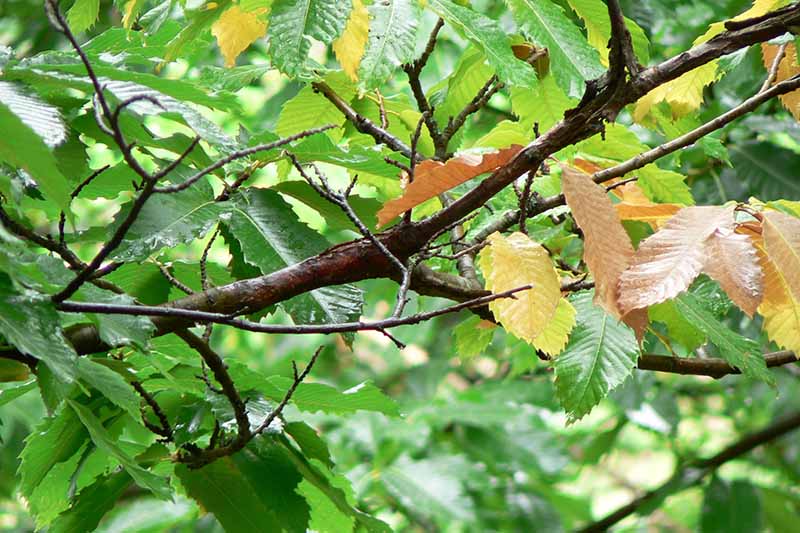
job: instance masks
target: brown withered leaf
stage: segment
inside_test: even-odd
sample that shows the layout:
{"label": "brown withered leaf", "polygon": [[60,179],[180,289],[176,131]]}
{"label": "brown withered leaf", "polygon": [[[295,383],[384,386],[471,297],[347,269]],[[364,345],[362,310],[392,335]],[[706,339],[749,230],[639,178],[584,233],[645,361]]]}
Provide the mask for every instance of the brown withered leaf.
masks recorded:
{"label": "brown withered leaf", "polygon": [[794,217],[781,212],[768,210],[763,213],[763,220],[762,224],[764,245],[765,250],[770,259],[781,273],[795,299],[800,301],[800,219]]}
{"label": "brown withered leaf", "polygon": [[[565,165],[562,172],[562,189],[574,218],[584,235],[584,252],[583,257],[595,280],[595,302],[618,319],[624,315],[618,305],[617,298],[617,286],[620,276],[628,267],[634,255],[634,250],[631,242],[604,187],[594,183],[590,176]],[[623,319],[641,336],[647,325],[646,313],[634,314]]]}
{"label": "brown withered leaf", "polygon": [[438,161],[428,160],[422,162],[415,167],[414,181],[408,185],[400,197],[386,202],[382,208],[377,214],[379,227],[383,225],[408,210],[481,174],[493,171],[509,162],[523,147],[519,145],[513,145],[498,151],[482,154],[462,154],[443,163]]}
{"label": "brown withered leaf", "polygon": [[[800,65],[798,65],[796,46],[790,42],[786,47],[785,54],[782,60],[780,61],[775,83],[779,83],[800,73]],[[779,96],[782,103],[792,114],[796,120],[800,120],[800,90],[796,90],[789,93]],[[762,46],[762,53],[764,65],[768,70],[772,66],[780,45],[764,44]]]}
{"label": "brown withered leaf", "polygon": [[643,241],[634,256],[630,267],[621,274],[618,287],[619,307],[623,314],[639,309],[643,309],[674,297],[688,288],[691,283],[702,271],[705,265],[707,256],[706,241],[719,227],[733,228],[733,207],[701,206],[693,206],[682,209],[665,224],[663,228]]}
{"label": "brown withered leaf", "polygon": [[719,283],[721,287],[736,305],[742,309],[748,316],[752,317],[762,300],[764,292],[763,281],[763,276],[756,250],[750,237],[735,233],[732,222],[731,226],[717,228],[708,239],[706,243],[707,254],[703,271]]}

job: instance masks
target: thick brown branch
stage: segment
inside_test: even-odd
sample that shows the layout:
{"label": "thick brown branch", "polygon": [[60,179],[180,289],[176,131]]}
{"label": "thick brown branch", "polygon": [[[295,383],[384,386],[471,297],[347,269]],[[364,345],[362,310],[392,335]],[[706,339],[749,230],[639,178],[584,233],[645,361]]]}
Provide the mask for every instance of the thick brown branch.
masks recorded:
{"label": "thick brown branch", "polygon": [[[718,378],[731,374],[741,374],[740,370],[732,366],[724,360],[719,358],[686,358],[647,354],[643,354],[639,359],[637,366],[641,370],[647,370],[687,375],[697,375]],[[764,354],[764,358],[767,367],[776,367],[794,363],[798,361],[797,357],[792,351],[780,351]]]}

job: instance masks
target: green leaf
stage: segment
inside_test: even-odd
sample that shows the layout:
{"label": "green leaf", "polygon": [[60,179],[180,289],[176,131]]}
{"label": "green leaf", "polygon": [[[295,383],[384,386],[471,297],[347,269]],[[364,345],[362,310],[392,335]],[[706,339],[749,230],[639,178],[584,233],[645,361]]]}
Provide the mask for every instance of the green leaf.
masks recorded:
{"label": "green leaf", "polygon": [[58,315],[49,298],[42,294],[31,290],[18,291],[13,287],[10,279],[0,272],[0,332],[8,341],[22,352],[32,356],[44,362],[61,382],[70,383],[75,379],[77,355],[72,347],[66,340],[63,335]]}
{"label": "green leaf", "polygon": [[[188,494],[209,512],[213,513],[227,533],[254,533],[258,532],[271,533],[282,529],[273,509],[268,506],[250,484],[245,474],[231,456],[220,459],[200,469],[192,470],[183,465],[177,465],[175,472]],[[273,481],[268,478],[265,482]]]}
{"label": "green leaf", "polygon": [[283,430],[292,437],[306,457],[318,460],[331,469],[333,464],[327,444],[317,433],[313,428],[304,422],[299,421],[286,423]]}
{"label": "green leaf", "polygon": [[145,305],[156,305],[167,301],[171,286],[169,282],[163,275],[155,264],[151,263],[135,264],[127,263],[105,277],[109,281],[122,288],[125,292]]}
{"label": "green leaf", "polygon": [[290,149],[301,162],[322,162],[346,168],[360,175],[366,173],[396,180],[399,172],[397,168],[385,162],[382,152],[376,149],[358,146],[350,146],[347,150],[333,143],[329,136],[322,134],[305,139]]}
{"label": "green leaf", "polygon": [[105,476],[96,480],[92,485],[83,489],[69,509],[59,515],[48,528],[48,533],[74,533],[86,531],[94,531],[105,514],[113,508],[116,502],[133,481],[130,475],[125,470]]}
{"label": "green leaf", "polygon": [[[177,193],[155,195],[147,201],[121,244],[112,254],[115,259],[121,261],[141,261],[162,248],[169,248],[201,238],[217,223],[228,208],[227,204],[214,201],[213,189],[206,179],[201,179],[190,187]],[[122,208],[108,232],[112,233],[127,215],[128,209]],[[185,169],[183,173],[188,173],[191,169]]]}
{"label": "green leaf", "polygon": [[[445,123],[450,116],[455,116],[469,104],[475,96],[491,77],[494,73],[493,68],[486,63],[486,56],[474,45],[470,45],[461,56],[453,74],[444,79],[430,90],[432,103],[435,107],[434,112],[436,120]],[[440,86],[447,88],[437,92],[436,88]],[[444,102],[437,102],[443,97]]]}
{"label": "green leaf", "polygon": [[[328,124],[341,125],[345,120],[345,116],[332,103],[309,84],[302,88],[296,96],[286,102],[283,106],[280,113],[275,131],[281,136],[290,136],[305,130]],[[355,95],[355,90],[342,73],[335,73],[326,77],[326,81],[337,94],[345,101],[351,100]]]}
{"label": "green leaf", "polygon": [[468,359],[481,354],[487,349],[494,335],[495,326],[484,324],[480,317],[472,315],[454,328],[453,333],[455,340],[455,346],[457,354],[463,359]]}
{"label": "green leaf", "polygon": [[36,389],[37,385],[35,379],[24,383],[16,383],[10,384],[6,383],[0,384],[0,407],[7,404],[29,392],[32,390]]}
{"label": "green leaf", "polygon": [[475,518],[472,500],[467,496],[463,483],[463,477],[470,468],[465,458],[460,456],[438,457],[417,461],[404,454],[391,465],[380,473],[380,478],[387,490],[407,508],[414,509],[423,515],[436,518],[438,523],[445,524],[455,521],[472,522]]}
{"label": "green leaf", "polygon": [[[323,217],[327,229],[334,230],[343,230],[358,231],[353,223],[339,207],[321,196],[305,181],[287,181],[274,185],[272,189],[296,199],[317,211]],[[348,202],[362,222],[369,228],[377,227],[377,211],[383,206],[380,202],[372,198],[366,198],[353,194],[348,197]]]}
{"label": "green leaf", "polygon": [[341,33],[352,5],[350,0],[275,0],[270,11],[268,31],[269,51],[273,64],[283,72],[289,75],[297,75],[303,72],[312,38],[330,45]]}
{"label": "green leaf", "polygon": [[554,365],[556,376],[556,393],[571,422],[578,420],[591,411],[610,391],[620,384],[632,373],[639,355],[639,348],[633,331],[600,308],[592,303],[593,291],[583,291],[573,295],[570,299],[577,311],[577,324],[571,335],[566,348],[555,360]]}
{"label": "green leaf", "polygon": [[540,46],[547,48],[550,56],[550,67],[560,87],[571,97],[580,98],[585,90],[585,82],[604,74],[597,51],[591,47],[580,31],[565,14],[563,9],[549,0],[507,0],[508,5],[520,30],[524,36]]}
{"label": "green leaf", "polygon": [[98,363],[87,357],[78,359],[78,376],[89,385],[97,390],[110,401],[127,412],[135,421],[141,418],[139,398],[129,383],[118,373],[104,365]]}
{"label": "green leaf", "polygon": [[44,420],[32,430],[25,442],[25,446],[20,456],[21,461],[19,468],[20,482],[19,491],[28,498],[56,464],[66,461],[77,453],[89,439],[89,435],[73,411],[66,407],[62,407],[55,416]]}
{"label": "green leaf", "polygon": [[706,342],[706,334],[678,311],[675,301],[671,300],[652,306],[648,310],[648,314],[651,321],[658,322],[665,324],[671,340],[675,340],[690,352],[694,350]]}
{"label": "green leaf", "polygon": [[92,27],[97,19],[99,12],[99,0],[76,0],[67,13],[67,21],[70,28],[74,33],[80,33]]}
{"label": "green leaf", "polygon": [[730,364],[740,369],[745,376],[761,380],[774,385],[776,381],[767,367],[758,343],[730,330],[705,309],[695,295],[689,293],[685,293],[674,300],[677,310],[690,322],[707,335],[709,340],[718,348],[722,357]]}
{"label": "green leaf", "polygon": [[83,425],[87,429],[92,440],[97,447],[105,453],[115,458],[139,486],[149,490],[158,497],[165,499],[169,498],[170,492],[166,479],[159,476],[145,469],[124,451],[118,445],[109,434],[103,424],[92,412],[89,408],[72,400],[66,401],[75,412]]}
{"label": "green leaf", "polygon": [[701,533],[725,533],[729,532],[746,533],[763,531],[761,521],[761,507],[757,491],[751,483],[745,480],[735,480],[729,484],[715,475],[705,489],[701,521]]}
{"label": "green leaf", "polygon": [[[588,41],[598,52],[606,65],[608,60],[608,43],[611,37],[611,26],[607,7],[605,3],[600,0],[568,0],[569,5],[584,22],[588,35]],[[626,17],[625,22],[630,33],[634,50],[638,60],[642,65],[647,65],[650,59],[649,50],[649,42],[643,29],[635,22]]]}
{"label": "green leaf", "polygon": [[420,11],[417,2],[410,0],[394,0],[390,2],[377,1],[368,7],[370,18],[369,38],[359,69],[359,77],[363,89],[370,90],[378,87],[391,76],[402,64],[411,62],[414,57],[416,33],[419,25]]}
{"label": "green leaf", "polygon": [[66,140],[66,131],[58,110],[35,97],[26,95],[20,91],[16,85],[6,82],[0,82],[0,131],[15,133],[0,136],[0,161],[24,170],[31,175],[45,196],[56,204],[61,210],[69,211],[71,188],[68,181],[59,170],[54,156],[50,149]]}
{"label": "green leaf", "polygon": [[557,84],[555,78],[551,73],[541,79],[537,86],[531,89],[512,87],[511,94],[512,108],[525,128],[532,132],[534,124],[538,123],[540,132],[545,132],[562,119],[565,111],[575,106],[577,101],[569,98]]}
{"label": "green leaf", "polygon": [[784,198],[796,199],[800,197],[800,184],[796,178],[797,165],[800,164],[800,157],[793,151],[768,142],[749,141],[741,144],[733,144],[729,146],[730,155],[734,168],[724,172],[722,177],[731,178],[725,181],[726,186],[731,182],[731,191],[743,200],[751,196],[757,196],[765,200]]}
{"label": "green leaf", "polygon": [[447,0],[432,0],[428,3],[431,9],[481,49],[500,80],[511,85],[530,87],[536,85],[536,73],[532,66],[516,58],[510,46],[507,34],[497,22],[477,12]]}
{"label": "green leaf", "polygon": [[[230,218],[227,222],[231,232],[241,246],[245,261],[259,269],[264,275],[295,264],[328,248],[327,241],[300,221],[290,207],[277,192],[266,189],[248,189],[232,198],[233,205]],[[280,303],[297,323],[336,323],[356,320],[361,314],[361,291],[348,285],[318,289]]]}
{"label": "green leaf", "polygon": [[[400,412],[397,403],[387,396],[379,389],[369,382],[363,382],[358,385],[342,392],[331,386],[319,383],[303,383],[299,385],[292,397],[292,401],[300,410],[312,412],[321,411],[326,413],[343,415],[354,413],[359,410],[379,412],[389,416],[399,416]],[[266,379],[263,386],[258,389],[274,401],[281,401],[292,382],[290,379],[277,376],[273,376]]]}

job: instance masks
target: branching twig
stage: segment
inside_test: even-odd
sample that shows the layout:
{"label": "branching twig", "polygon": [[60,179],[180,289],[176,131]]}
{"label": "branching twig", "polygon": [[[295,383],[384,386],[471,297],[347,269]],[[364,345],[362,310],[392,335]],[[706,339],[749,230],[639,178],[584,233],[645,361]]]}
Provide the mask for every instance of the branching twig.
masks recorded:
{"label": "branching twig", "polygon": [[630,515],[634,514],[645,505],[658,501],[677,490],[689,487],[701,482],[703,478],[727,462],[743,455],[757,447],[775,440],[795,430],[800,428],[800,412],[796,412],[757,432],[749,434],[712,457],[685,464],[679,468],[669,480],[657,488],[647,492],[598,521],[590,524],[580,529],[580,533],[591,533],[607,531],[611,527]]}

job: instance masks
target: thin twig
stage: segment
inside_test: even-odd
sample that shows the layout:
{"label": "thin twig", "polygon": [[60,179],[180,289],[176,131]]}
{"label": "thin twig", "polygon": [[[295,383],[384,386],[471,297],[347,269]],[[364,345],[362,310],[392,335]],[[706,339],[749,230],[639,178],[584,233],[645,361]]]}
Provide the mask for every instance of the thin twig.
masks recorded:
{"label": "thin twig", "polygon": [[262,144],[233,152],[227,156],[218,160],[205,168],[199,171],[184,181],[176,184],[156,188],[154,192],[161,193],[175,193],[187,189],[200,179],[231,162],[254,154],[259,152],[271,150],[285,145],[297,140],[326,131],[335,127],[332,123],[321,127],[306,130],[270,143]]}

